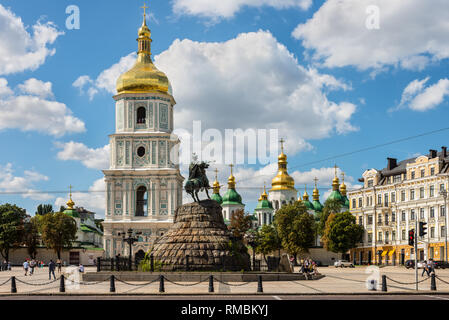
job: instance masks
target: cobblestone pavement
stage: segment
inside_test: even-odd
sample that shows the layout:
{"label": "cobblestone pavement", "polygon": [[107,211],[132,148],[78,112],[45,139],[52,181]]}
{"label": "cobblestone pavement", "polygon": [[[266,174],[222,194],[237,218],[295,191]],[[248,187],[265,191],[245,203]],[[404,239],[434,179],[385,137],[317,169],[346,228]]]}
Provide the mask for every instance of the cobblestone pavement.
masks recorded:
{"label": "cobblestone pavement", "polygon": [[[408,270],[403,267],[386,267],[378,269],[378,277],[374,274],[375,278],[379,279],[377,292],[368,290],[367,283],[371,268],[364,267],[346,268],[323,267],[319,268],[319,272],[327,276],[319,280],[312,281],[302,280],[295,281],[263,282],[263,288],[264,294],[280,295],[297,294],[355,294],[380,293],[381,276],[386,274],[387,278],[388,293],[404,293],[411,294],[415,293],[415,270]],[[16,277],[17,294],[59,294],[60,281],[49,280],[47,268],[36,270],[34,275],[25,277],[22,268],[16,267],[11,271],[0,271],[0,295],[11,294],[11,275]],[[201,295],[208,294],[208,286],[207,275],[205,275],[205,281],[198,284],[183,282],[171,283],[165,280],[165,294],[190,294]],[[436,270],[437,277],[436,281],[437,291],[430,291],[431,280],[427,276],[421,277],[422,270],[418,270],[418,280],[423,282],[419,283],[419,292],[423,294],[436,293],[449,293],[449,269],[445,270]],[[138,294],[159,294],[159,281],[150,284],[139,282],[128,282],[124,283],[117,280],[115,284],[117,294],[133,295]],[[97,283],[88,283],[79,285],[66,283],[66,294],[92,294],[96,295],[109,294],[110,283],[107,278],[105,282]],[[215,294],[255,294],[257,290],[257,282],[244,283],[234,282],[228,285],[214,280],[214,288]],[[95,272],[95,268],[88,267],[85,272]],[[61,276],[56,271],[56,277]],[[68,271],[63,268],[63,273]],[[391,279],[401,283],[396,283]]]}

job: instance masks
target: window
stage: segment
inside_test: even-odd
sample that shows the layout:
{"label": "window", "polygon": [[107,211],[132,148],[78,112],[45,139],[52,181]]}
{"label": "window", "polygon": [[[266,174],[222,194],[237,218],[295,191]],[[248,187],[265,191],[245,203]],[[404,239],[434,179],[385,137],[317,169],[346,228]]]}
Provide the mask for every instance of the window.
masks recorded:
{"label": "window", "polygon": [[395,203],[396,199],[396,192],[392,192],[391,195],[391,202],[394,203]]}
{"label": "window", "polygon": [[445,226],[441,226],[440,231],[441,229],[440,237],[445,236]]}
{"label": "window", "polygon": [[396,232],[394,231],[392,231],[392,241],[395,241],[396,239]]}
{"label": "window", "polygon": [[401,193],[401,201],[405,201],[405,198],[406,194],[405,190],[402,190]]}
{"label": "window", "polygon": [[385,233],[385,241],[388,242],[389,238],[389,233],[387,230]]}
{"label": "window", "polygon": [[135,215],[138,216],[146,216],[147,212],[147,190],[145,186],[141,186],[137,189],[136,194],[136,208]]}
{"label": "window", "polygon": [[401,221],[406,221],[406,212],[404,211],[402,211],[401,216]]}
{"label": "window", "polygon": [[421,169],[420,173],[420,177],[425,177],[425,169]]}
{"label": "window", "polygon": [[384,206],[388,206],[388,193],[385,193],[384,196]]}
{"label": "window", "polygon": [[411,174],[411,179],[415,179],[415,171],[412,171]]}
{"label": "window", "polygon": [[385,214],[385,224],[388,225],[389,219],[389,215],[387,214]]}
{"label": "window", "polygon": [[435,175],[435,167],[431,167],[430,171],[430,175]]}
{"label": "window", "polygon": [[434,197],[434,187],[432,184],[429,189],[429,197]]}
{"label": "window", "polygon": [[434,238],[435,236],[435,227],[431,227],[430,230],[430,238]]}
{"label": "window", "polygon": [[443,217],[445,216],[445,206],[440,206],[440,216]]}
{"label": "window", "polygon": [[410,200],[414,200],[415,192],[415,190],[413,189],[411,190],[410,191]]}
{"label": "window", "polygon": [[372,225],[373,223],[373,216],[372,215],[368,215],[368,219],[367,223],[368,225]]}
{"label": "window", "polygon": [[137,154],[139,157],[143,157],[145,154],[145,148],[141,146],[141,148],[140,146],[137,150]]}
{"label": "window", "polygon": [[401,240],[406,240],[406,231],[404,228],[401,232]]}
{"label": "window", "polygon": [[146,120],[146,111],[145,107],[139,107],[137,110],[137,124],[145,124]]}
{"label": "window", "polygon": [[393,182],[396,183],[401,181],[401,175],[397,175],[393,177]]}
{"label": "window", "polygon": [[421,199],[424,198],[424,187],[420,187],[420,197]]}
{"label": "window", "polygon": [[378,232],[378,241],[382,241],[382,232]]}
{"label": "window", "polygon": [[371,179],[370,181],[369,179],[367,183],[369,184],[367,184],[369,188],[370,187],[373,187],[373,180]]}
{"label": "window", "polygon": [[352,199],[352,207],[355,208],[356,208],[356,199]]}
{"label": "window", "polygon": [[370,197],[366,197],[366,203],[365,201],[367,207],[368,206],[370,205],[369,198]]}
{"label": "window", "polygon": [[361,206],[362,208],[362,198],[359,198],[358,204],[360,208]]}
{"label": "window", "polygon": [[361,216],[359,216],[359,225],[361,225],[362,227],[363,223],[363,217]]}
{"label": "window", "polygon": [[382,201],[382,196],[380,193],[378,196],[378,205],[381,205]]}
{"label": "window", "polygon": [[381,224],[382,222],[382,215],[380,214],[378,214],[378,223]]}
{"label": "window", "polygon": [[368,233],[367,237],[368,235],[368,242],[371,243],[372,241],[372,233]]}
{"label": "window", "polygon": [[435,211],[434,207],[431,207],[430,210],[430,218],[434,218],[435,216]]}
{"label": "window", "polygon": [[425,215],[424,212],[424,208],[420,208],[420,219],[424,219],[425,218],[424,215]]}
{"label": "window", "polygon": [[410,218],[411,220],[415,220],[415,213],[414,209],[412,209],[410,214]]}
{"label": "window", "polygon": [[445,189],[444,184],[440,184],[440,191],[444,190]]}
{"label": "window", "polygon": [[396,221],[396,217],[395,212],[392,212],[392,214],[391,221],[394,222]]}

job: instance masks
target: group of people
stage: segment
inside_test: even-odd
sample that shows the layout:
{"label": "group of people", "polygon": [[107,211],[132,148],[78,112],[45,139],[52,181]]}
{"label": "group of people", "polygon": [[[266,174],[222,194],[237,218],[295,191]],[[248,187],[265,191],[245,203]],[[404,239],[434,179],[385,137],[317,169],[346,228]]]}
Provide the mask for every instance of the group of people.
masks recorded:
{"label": "group of people", "polygon": [[[311,259],[312,258],[306,258],[308,259],[303,259],[301,260],[299,265],[300,269],[300,273],[307,275],[309,274],[314,275],[318,274],[317,266],[316,262]],[[292,269],[295,264],[295,262],[294,257],[290,257],[290,263],[292,267]]]}
{"label": "group of people", "polygon": [[429,259],[429,261],[424,260],[423,263],[423,269],[422,276],[424,276],[424,273],[427,273],[427,276],[430,276],[431,273],[435,273],[435,264],[433,260],[434,259]]}
{"label": "group of people", "polygon": [[[36,268],[40,268],[40,269],[44,268],[45,264],[44,261],[32,259],[26,259],[23,264],[23,268],[25,273],[25,276],[30,275],[30,276],[34,274],[35,267]],[[58,259],[56,263],[51,260],[50,261],[48,265],[49,269],[49,276],[50,278],[52,273],[55,278],[54,272],[57,266],[58,270],[59,274],[60,273],[62,269],[62,263],[60,259]]]}
{"label": "group of people", "polygon": [[0,271],[10,271],[11,269],[11,263],[8,261],[4,260],[0,265]]}

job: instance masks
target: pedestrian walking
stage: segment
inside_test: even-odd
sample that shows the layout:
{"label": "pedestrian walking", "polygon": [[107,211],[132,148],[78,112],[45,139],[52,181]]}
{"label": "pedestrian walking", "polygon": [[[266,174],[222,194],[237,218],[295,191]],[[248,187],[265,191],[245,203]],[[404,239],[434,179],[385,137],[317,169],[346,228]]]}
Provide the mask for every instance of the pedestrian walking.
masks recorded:
{"label": "pedestrian walking", "polygon": [[54,264],[53,260],[50,260],[49,265],[48,263],[49,273],[49,280],[51,280],[51,275],[53,275],[54,279],[56,279],[55,272],[54,272],[56,267],[55,262]]}
{"label": "pedestrian walking", "polygon": [[28,272],[29,266],[28,260],[25,260],[24,264],[23,262],[23,266],[25,273],[25,275],[26,277]]}
{"label": "pedestrian walking", "polygon": [[56,263],[57,263],[58,271],[58,273],[61,273],[62,268],[62,264],[61,259],[58,259]]}
{"label": "pedestrian walking", "polygon": [[435,264],[432,258],[430,259],[429,260],[429,273],[435,273]]}
{"label": "pedestrian walking", "polygon": [[80,273],[84,273],[84,267],[81,263],[79,266],[79,271]]}
{"label": "pedestrian walking", "polygon": [[424,276],[424,272],[425,274],[426,272],[428,277],[430,274],[428,265],[426,260],[424,260],[423,263],[423,268],[422,277]]}
{"label": "pedestrian walking", "polygon": [[30,276],[34,274],[34,269],[36,266],[36,262],[33,258],[30,262]]}
{"label": "pedestrian walking", "polygon": [[11,264],[8,260],[7,265],[9,266],[7,267],[8,269],[6,270],[11,271]]}

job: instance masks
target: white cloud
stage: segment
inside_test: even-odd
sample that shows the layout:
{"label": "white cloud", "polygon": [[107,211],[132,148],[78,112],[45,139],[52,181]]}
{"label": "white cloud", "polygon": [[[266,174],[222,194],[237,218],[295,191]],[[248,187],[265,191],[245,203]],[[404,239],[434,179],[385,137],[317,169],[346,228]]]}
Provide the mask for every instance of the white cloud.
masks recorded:
{"label": "white cloud", "polygon": [[426,87],[426,84],[430,78],[426,77],[425,79],[420,80],[416,79],[409,83],[404,90],[402,94],[401,101],[398,107],[389,111],[392,111],[407,107],[415,111],[426,111],[435,108],[443,102],[445,97],[449,95],[449,79],[445,78],[440,80],[436,83],[432,85]]}
{"label": "white cloud", "polygon": [[[303,46],[311,52],[313,59],[327,67],[335,67],[354,66],[361,70],[372,69],[385,70],[385,67],[398,67],[414,70],[421,70],[431,62],[449,58],[449,26],[447,22],[449,18],[449,7],[446,0],[423,1],[419,0],[396,1],[386,0],[328,0],[321,7],[306,23],[298,25],[291,35],[297,39],[302,40]],[[373,4],[379,8],[379,29],[370,29],[366,27],[366,22],[369,16],[366,9]]]}
{"label": "white cloud", "polygon": [[46,193],[39,192],[38,190],[34,189],[34,184],[41,181],[48,181],[48,177],[33,170],[25,170],[22,176],[14,176],[13,164],[9,163],[4,166],[0,165],[0,191],[7,193],[16,193],[21,194],[23,198],[29,198],[35,200],[46,200],[51,199],[54,197]]}
{"label": "white cloud", "polygon": [[35,131],[48,134],[55,136],[61,136],[67,133],[85,132],[85,127],[84,122],[72,115],[72,111],[63,103],[46,99],[46,97],[53,97],[51,90],[51,82],[45,82],[35,79],[30,79],[19,85],[18,87],[21,91],[32,95],[11,95],[12,91],[7,87],[7,83],[5,79],[0,78],[0,93],[5,92],[10,95],[0,98],[0,130],[11,129],[19,129],[24,132],[31,131]]}
{"label": "white cloud", "polygon": [[40,80],[33,78],[31,78],[27,80],[22,84],[18,85],[18,87],[22,93],[38,96],[42,98],[52,98],[53,96],[52,87],[52,83],[50,82],[44,82]]}
{"label": "white cloud", "polygon": [[13,92],[8,86],[8,81],[4,78],[0,78],[0,97],[5,96],[9,96],[13,94]]}
{"label": "white cloud", "polygon": [[302,10],[307,10],[312,4],[312,0],[229,0],[223,1],[217,0],[213,1],[209,0],[175,0],[173,3],[173,13],[181,15],[181,14],[211,18],[214,22],[222,18],[231,18],[244,7],[253,7],[257,8],[265,6],[271,7],[276,9],[299,8]]}
{"label": "white cloud", "polygon": [[57,154],[57,158],[61,160],[72,160],[81,161],[87,168],[98,169],[109,169],[109,145],[105,145],[104,147],[94,149],[88,147],[82,143],[71,141],[70,142],[64,143],[57,142],[56,146],[62,150]]}
{"label": "white cloud", "polygon": [[47,57],[54,55],[56,49],[47,47],[54,43],[58,36],[64,33],[57,30],[56,26],[51,22],[44,23],[39,21],[32,27],[33,33],[29,34],[20,17],[18,17],[11,11],[0,4],[0,39],[3,39],[0,43],[0,75],[5,75],[28,70],[34,70],[44,63]]}
{"label": "white cloud", "polygon": [[134,52],[126,56],[121,58],[119,62],[116,63],[107,69],[101,72],[95,80],[91,80],[90,76],[86,75],[81,76],[74,81],[72,85],[77,88],[79,88],[82,93],[85,87],[87,88],[87,92],[91,101],[100,90],[104,90],[112,94],[116,94],[116,82],[118,77],[123,73],[127,71],[134,65],[136,58],[136,53]]}
{"label": "white cloud", "polygon": [[[105,208],[105,188],[104,177],[97,180],[89,187],[88,192],[76,192],[76,191],[72,193],[72,199],[75,203],[75,207],[83,207],[88,210],[96,213],[96,218],[104,218]],[[66,197],[58,197],[55,201],[54,206],[58,211],[61,205],[67,207],[66,203],[69,199]]]}

